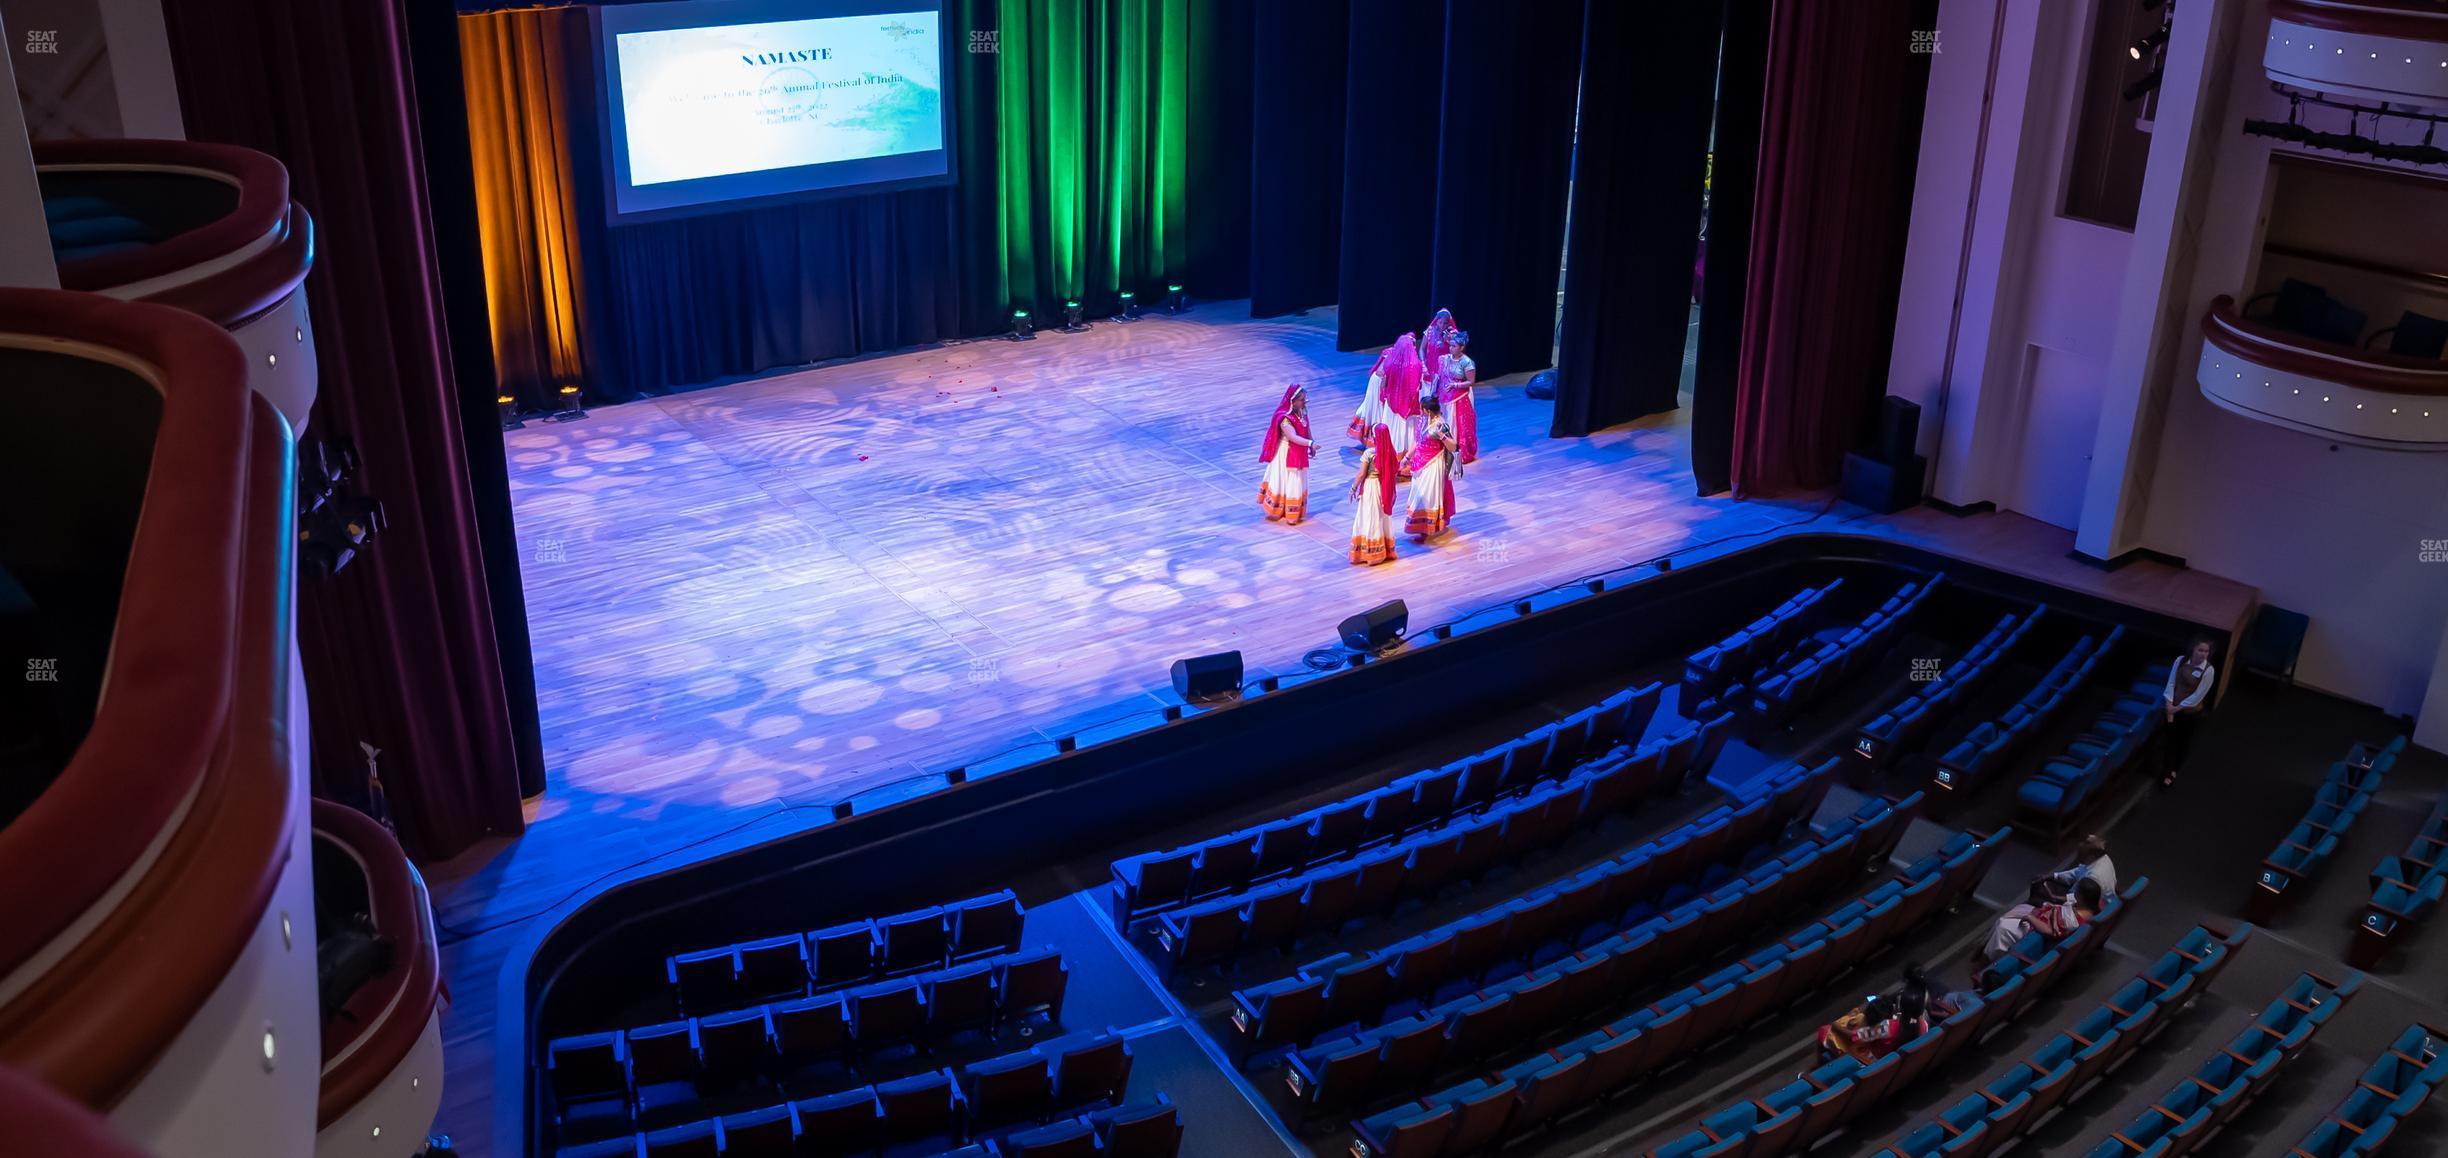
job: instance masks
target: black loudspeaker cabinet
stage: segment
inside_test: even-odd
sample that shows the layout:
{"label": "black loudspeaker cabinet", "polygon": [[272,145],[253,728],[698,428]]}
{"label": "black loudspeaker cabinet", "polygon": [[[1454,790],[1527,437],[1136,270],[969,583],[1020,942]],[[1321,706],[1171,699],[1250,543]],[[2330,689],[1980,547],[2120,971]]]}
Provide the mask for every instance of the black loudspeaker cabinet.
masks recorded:
{"label": "black loudspeaker cabinet", "polygon": [[1915,402],[1890,394],[1884,399],[1880,413],[1874,453],[1882,462],[1893,465],[1903,464],[1916,453],[1920,408]]}
{"label": "black loudspeaker cabinet", "polygon": [[1344,620],[1338,629],[1343,641],[1349,647],[1364,651],[1380,650],[1401,639],[1407,631],[1408,619],[1407,605],[1399,598]]}
{"label": "black loudspeaker cabinet", "polygon": [[1847,453],[1839,494],[1844,500],[1880,513],[1892,513],[1917,505],[1921,500],[1927,460],[1912,454],[1899,464],[1890,464],[1860,453]]}
{"label": "black loudspeaker cabinet", "polygon": [[1238,650],[1177,660],[1171,666],[1171,678],[1176,693],[1184,700],[1205,699],[1237,692],[1244,681],[1244,664],[1242,655]]}

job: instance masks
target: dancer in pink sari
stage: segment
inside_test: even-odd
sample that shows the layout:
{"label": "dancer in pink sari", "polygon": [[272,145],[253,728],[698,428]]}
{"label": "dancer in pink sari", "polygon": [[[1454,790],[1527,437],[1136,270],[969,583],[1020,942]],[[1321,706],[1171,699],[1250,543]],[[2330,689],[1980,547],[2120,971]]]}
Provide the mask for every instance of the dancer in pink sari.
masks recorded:
{"label": "dancer in pink sari", "polygon": [[1410,498],[1405,532],[1416,541],[1425,542],[1447,533],[1456,505],[1454,481],[1462,472],[1455,455],[1453,430],[1433,397],[1426,400],[1421,434],[1404,463],[1410,474]]}
{"label": "dancer in pink sari", "polygon": [[1351,489],[1354,507],[1349,558],[1352,564],[1373,566],[1391,561],[1396,557],[1392,516],[1399,458],[1394,450],[1390,429],[1382,423],[1373,429],[1370,448],[1364,452]]}
{"label": "dancer in pink sari", "polygon": [[1439,367],[1437,394],[1453,430],[1457,462],[1464,464],[1476,462],[1478,455],[1475,404],[1473,393],[1476,381],[1476,365],[1466,352],[1470,336],[1464,331],[1455,331],[1450,338],[1449,349]]}
{"label": "dancer in pink sari", "polygon": [[1372,372],[1363,401],[1346,431],[1365,444],[1378,425],[1390,428],[1397,454],[1407,454],[1412,442],[1425,369],[1418,356],[1416,342],[1406,333],[1384,352]]}
{"label": "dancer in pink sari", "polygon": [[1441,385],[1440,377],[1446,355],[1451,352],[1452,338],[1459,330],[1449,309],[1440,308],[1436,311],[1427,327],[1421,332],[1420,347],[1426,381],[1434,385]]}
{"label": "dancer in pink sari", "polygon": [[1268,520],[1279,520],[1288,525],[1298,525],[1306,515],[1306,474],[1314,441],[1310,438],[1304,385],[1289,385],[1273,414],[1262,445],[1261,459],[1266,465],[1258,501]]}

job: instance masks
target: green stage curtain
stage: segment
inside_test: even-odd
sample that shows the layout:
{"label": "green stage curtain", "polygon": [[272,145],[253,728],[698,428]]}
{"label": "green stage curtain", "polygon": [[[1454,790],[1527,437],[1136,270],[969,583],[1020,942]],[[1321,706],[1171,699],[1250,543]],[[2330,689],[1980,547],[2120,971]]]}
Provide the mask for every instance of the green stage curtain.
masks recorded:
{"label": "green stage curtain", "polygon": [[513,10],[466,17],[460,22],[460,43],[497,387],[527,409],[549,409],[560,385],[585,382],[590,368],[584,341],[590,304],[583,288],[579,173],[571,152],[576,133],[593,131],[591,83],[584,67],[585,11],[566,8]]}
{"label": "green stage curtain", "polygon": [[1000,292],[1005,305],[1049,318],[1072,300],[1093,313],[1108,312],[1123,289],[1151,296],[1182,271],[1188,254],[1189,46],[1192,0],[1000,0],[997,57],[995,249],[1000,253]]}

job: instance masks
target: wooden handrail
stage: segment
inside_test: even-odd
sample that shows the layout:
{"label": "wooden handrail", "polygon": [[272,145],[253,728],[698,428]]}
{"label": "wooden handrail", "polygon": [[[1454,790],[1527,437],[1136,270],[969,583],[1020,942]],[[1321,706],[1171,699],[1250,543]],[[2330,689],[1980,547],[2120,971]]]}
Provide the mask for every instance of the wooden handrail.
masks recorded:
{"label": "wooden handrail", "polygon": [[[329,839],[348,852],[365,873],[370,915],[377,933],[391,940],[395,950],[389,967],[366,981],[342,1007],[342,1017],[324,1026],[322,1079],[318,1099],[318,1127],[326,1126],[360,1102],[393,1072],[415,1046],[442,999],[442,983],[434,925],[427,891],[394,836],[379,824],[352,808],[318,799],[313,802],[313,824],[318,839]],[[353,1036],[338,1031],[342,1021],[358,1026]]]}
{"label": "wooden handrail", "polygon": [[113,637],[109,682],[86,740],[41,798],[0,834],[0,879],[41,883],[13,895],[11,921],[0,924],[0,965],[12,988],[0,1011],[0,1060],[92,1106],[111,1106],[141,1078],[221,984],[253,938],[286,863],[305,806],[304,783],[290,751],[292,450],[283,420],[247,389],[245,358],[228,334],[185,311],[74,292],[0,290],[0,340],[34,334],[135,360],[153,370],[165,395],[162,424]]}
{"label": "wooden handrail", "polygon": [[2257,365],[2348,386],[2382,392],[2430,396],[2448,396],[2448,363],[2372,351],[2292,333],[2243,317],[2229,294],[2216,297],[2199,324],[2206,340],[2215,347]]}

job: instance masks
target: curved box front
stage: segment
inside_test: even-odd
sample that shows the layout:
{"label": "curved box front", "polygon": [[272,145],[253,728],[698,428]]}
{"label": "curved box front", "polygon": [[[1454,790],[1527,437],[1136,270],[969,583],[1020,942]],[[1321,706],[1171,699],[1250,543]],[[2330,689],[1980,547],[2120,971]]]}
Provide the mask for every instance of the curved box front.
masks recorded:
{"label": "curved box front", "polygon": [[2315,436],[2381,449],[2424,451],[2448,450],[2448,365],[2364,353],[2272,330],[2234,314],[2231,298],[2221,296],[2202,320],[2204,338],[2196,368],[2196,382],[2206,398],[2230,412]]}
{"label": "curved box front", "polygon": [[316,393],[316,366],[303,283],[315,257],[312,216],[289,199],[287,170],[276,160],[254,150],[186,141],[120,140],[37,142],[35,156],[47,207],[81,215],[51,224],[63,287],[173,306],[202,316],[233,333],[248,356],[250,385],[279,409],[295,432],[305,429]]}
{"label": "curved box front", "polygon": [[2430,108],[2448,108],[2448,7],[2400,0],[2273,0],[2263,68],[2274,81],[2333,96]]}
{"label": "curved box front", "polygon": [[443,1073],[440,1021],[443,1006],[438,946],[428,889],[389,830],[353,809],[320,799],[313,804],[314,838],[342,854],[362,877],[372,930],[394,947],[388,966],[363,982],[342,1005],[323,1041],[316,1152],[319,1158],[409,1158],[420,1150],[439,1108]]}

